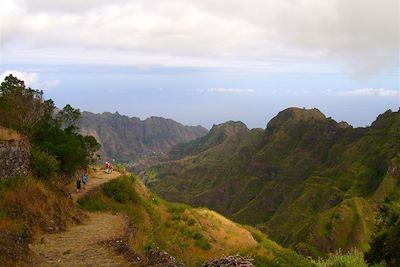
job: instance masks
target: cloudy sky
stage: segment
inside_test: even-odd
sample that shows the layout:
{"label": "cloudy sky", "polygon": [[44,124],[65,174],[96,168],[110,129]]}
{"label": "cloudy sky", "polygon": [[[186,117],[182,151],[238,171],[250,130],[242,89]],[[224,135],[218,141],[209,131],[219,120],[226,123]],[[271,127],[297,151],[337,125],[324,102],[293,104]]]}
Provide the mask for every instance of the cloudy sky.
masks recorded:
{"label": "cloudy sky", "polygon": [[251,127],[263,127],[279,111],[289,106],[316,107],[338,121],[344,120],[356,126],[368,125],[381,113],[388,109],[398,110],[400,102],[399,61],[399,0],[218,0],[110,0],[2,0],[0,28],[1,59],[0,79],[11,72],[33,87],[41,89],[60,106],[69,103],[78,108],[95,112],[110,111],[143,118],[153,115],[172,118],[185,124],[210,126],[227,120],[241,120]]}

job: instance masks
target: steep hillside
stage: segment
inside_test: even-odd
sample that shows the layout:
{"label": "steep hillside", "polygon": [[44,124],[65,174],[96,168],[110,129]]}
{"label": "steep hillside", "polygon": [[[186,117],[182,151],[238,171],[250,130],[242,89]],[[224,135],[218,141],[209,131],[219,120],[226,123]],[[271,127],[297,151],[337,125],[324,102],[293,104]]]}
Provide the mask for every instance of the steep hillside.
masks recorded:
{"label": "steep hillside", "polygon": [[[159,198],[147,190],[140,180],[128,175],[105,184],[100,190],[93,191],[79,201],[81,207],[89,211],[114,212],[125,214],[134,226],[127,241],[130,248],[136,253],[137,257],[143,259],[147,256],[150,263],[154,260],[151,256],[158,250],[164,251],[178,260],[188,266],[200,266],[205,261],[225,255],[239,254],[254,258],[256,266],[274,266],[278,264],[284,266],[312,266],[308,260],[290,250],[281,247],[268,239],[266,235],[250,227],[246,227],[236,224],[213,211],[203,208],[196,209],[186,205],[168,202]],[[159,262],[164,264],[153,266],[176,266]]]}
{"label": "steep hillside", "polygon": [[55,185],[51,186],[31,177],[16,177],[7,179],[0,178],[0,266],[13,266],[17,262],[16,266],[31,266],[30,262],[32,258],[29,245],[32,241],[43,233],[53,233],[65,230],[68,226],[82,221],[85,217],[83,213],[73,205],[73,202],[67,196],[68,192]]}
{"label": "steep hillside", "polygon": [[145,158],[153,157],[162,155],[168,152],[171,147],[179,143],[189,141],[205,135],[208,131],[200,126],[185,126],[172,120],[159,117],[151,117],[143,121],[138,118],[125,116],[118,113],[108,113],[96,114],[88,112],[83,112],[80,125],[81,127],[81,133],[94,136],[102,145],[101,154],[107,159],[113,159],[124,162],[132,162],[141,160]]}
{"label": "steep hillside", "polygon": [[248,133],[248,129],[246,125],[241,122],[230,121],[219,125],[214,125],[211,129],[208,134],[202,137],[186,143],[181,143],[174,146],[172,148],[167,155],[167,159],[171,160],[178,159],[185,157],[185,156],[194,155],[207,150],[218,145],[222,143],[237,143],[233,139],[244,136]]}
{"label": "steep hillside", "polygon": [[194,144],[214,144],[210,147],[204,146],[196,149],[201,153],[195,154],[190,151],[189,156],[161,164],[147,170],[143,175],[145,181],[152,189],[166,199],[188,203],[197,206],[207,206],[239,222],[255,225],[284,245],[291,246],[306,255],[318,255],[341,248],[346,251],[355,246],[366,251],[374,229],[374,222],[376,204],[385,199],[398,185],[399,175],[392,176],[390,170],[398,167],[395,160],[400,150],[400,112],[387,112],[379,116],[369,128],[353,128],[345,123],[338,123],[324,115],[316,109],[310,110],[291,108],[281,112],[269,122],[265,130],[258,129],[247,131],[216,143],[209,142],[204,138],[212,138],[211,131],[208,136],[179,147],[190,147]]}

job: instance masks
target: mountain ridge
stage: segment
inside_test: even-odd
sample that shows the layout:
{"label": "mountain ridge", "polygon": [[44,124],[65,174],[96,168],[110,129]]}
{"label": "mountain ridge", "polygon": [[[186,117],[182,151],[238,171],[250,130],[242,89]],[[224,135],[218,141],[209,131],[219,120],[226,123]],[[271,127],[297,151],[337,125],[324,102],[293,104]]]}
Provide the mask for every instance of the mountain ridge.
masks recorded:
{"label": "mountain ridge", "polygon": [[125,163],[132,162],[136,162],[148,158],[159,157],[167,153],[172,146],[178,143],[186,142],[205,135],[208,131],[201,126],[185,126],[171,119],[153,116],[143,120],[136,117],[130,117],[116,113],[106,112],[99,114],[84,111],[80,123],[80,131],[85,134],[94,136],[102,145],[101,154],[104,158],[109,160],[114,159]]}
{"label": "mountain ridge", "polygon": [[[392,136],[399,132],[400,123],[399,112],[388,111],[378,117],[370,127],[354,128],[325,117],[322,113],[315,109],[309,110],[291,108],[281,112],[269,122],[265,130],[256,129],[248,131],[241,137],[232,138],[230,142],[222,142],[199,153],[154,166],[143,173],[144,181],[157,193],[170,201],[181,201],[196,206],[207,206],[238,222],[257,226],[277,241],[306,255],[318,256],[340,248],[347,250],[354,246],[366,251],[374,226],[374,211],[377,207],[372,198],[373,194],[382,194],[381,199],[393,192],[397,187],[388,187],[384,190],[377,190],[386,178],[389,168],[395,168],[390,163],[392,159],[399,157],[400,141]],[[351,237],[351,233],[342,228],[335,215],[362,227],[350,228],[358,237]],[[346,238],[353,241],[345,243]]]}

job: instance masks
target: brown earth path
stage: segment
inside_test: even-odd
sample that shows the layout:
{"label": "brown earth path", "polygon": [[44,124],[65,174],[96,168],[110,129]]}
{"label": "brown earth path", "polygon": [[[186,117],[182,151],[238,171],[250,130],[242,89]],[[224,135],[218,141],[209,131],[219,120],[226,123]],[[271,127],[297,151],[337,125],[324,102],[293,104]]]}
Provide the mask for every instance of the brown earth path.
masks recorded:
{"label": "brown earth path", "polygon": [[[126,219],[122,215],[106,213],[87,212],[89,219],[86,223],[69,228],[64,232],[53,234],[47,234],[30,246],[36,257],[36,265],[43,266],[133,266],[124,257],[116,252],[112,247],[108,246],[106,241],[122,238],[126,233],[128,228],[128,224]],[[72,196],[75,202],[89,191],[111,180],[122,176],[117,171],[110,174],[106,174],[100,171],[97,171],[88,178],[88,184],[85,189],[78,193],[71,185],[71,190],[73,190]]]}
{"label": "brown earth path", "polygon": [[108,182],[121,176],[122,176],[122,174],[118,172],[114,171],[113,172],[108,174],[103,171],[100,169],[96,169],[94,172],[88,175],[88,182],[86,186],[79,192],[76,191],[76,181],[73,181],[68,187],[71,193],[72,198],[75,202],[84,195],[91,190],[98,187],[103,184]]}

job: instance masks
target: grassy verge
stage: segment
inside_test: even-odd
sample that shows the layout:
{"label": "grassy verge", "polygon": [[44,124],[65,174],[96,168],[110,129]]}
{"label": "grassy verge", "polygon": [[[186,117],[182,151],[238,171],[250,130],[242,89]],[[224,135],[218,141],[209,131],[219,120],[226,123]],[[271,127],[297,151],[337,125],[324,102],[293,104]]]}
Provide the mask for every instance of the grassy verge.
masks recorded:
{"label": "grassy verge", "polygon": [[65,197],[65,192],[56,187],[47,185],[46,183],[30,177],[16,177],[7,179],[0,179],[0,265],[3,266],[28,264],[30,259],[28,244],[36,237],[43,233],[63,231],[70,224],[78,222],[83,218],[83,214],[75,207],[71,199]]}

